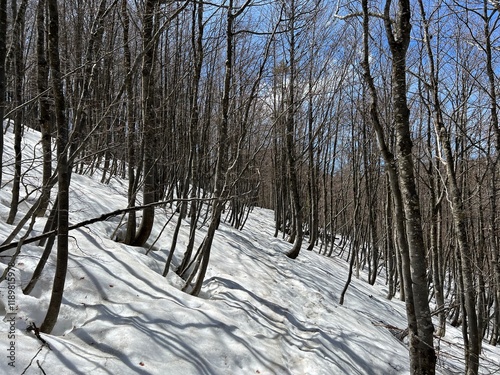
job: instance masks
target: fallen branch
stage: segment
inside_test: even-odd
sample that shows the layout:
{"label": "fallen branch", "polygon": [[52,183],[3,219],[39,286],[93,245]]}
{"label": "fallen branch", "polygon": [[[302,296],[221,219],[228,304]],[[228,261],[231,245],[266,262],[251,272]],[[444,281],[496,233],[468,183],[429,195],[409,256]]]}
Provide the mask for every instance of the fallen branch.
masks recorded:
{"label": "fallen branch", "polygon": [[[36,353],[31,359],[29,363],[22,373],[20,374],[22,375],[26,374],[26,373],[31,366],[32,366],[33,362],[43,349],[45,347],[46,347],[50,350],[51,350],[50,346],[40,335],[39,329],[38,328],[33,321],[27,328],[28,333],[29,332],[33,332],[36,337],[42,342],[42,344]],[[46,375],[45,371],[43,369],[38,359],[36,362],[38,367],[42,372],[45,375]]]}
{"label": "fallen branch", "polygon": [[[153,207],[170,204],[176,202],[180,202],[187,201],[185,202],[198,201],[212,201],[216,199],[222,199],[220,198],[189,198],[185,199],[179,198],[175,198],[164,201],[154,202],[146,205],[130,207],[113,211],[108,213],[102,214],[101,216],[94,218],[69,226],[68,231],[80,228],[92,224],[103,221],[115,216],[134,211],[142,210],[149,207]],[[17,247],[22,242],[23,245],[35,242],[58,234],[58,230],[56,229],[44,233],[40,235],[31,237],[26,239],[1,245],[0,248],[0,254],[6,251]]]}
{"label": "fallen branch", "polygon": [[37,365],[41,371],[42,371],[43,375],[46,375],[46,373],[42,367],[41,366],[39,360],[37,360]]}
{"label": "fallen branch", "polygon": [[371,323],[375,326],[383,327],[389,330],[390,333],[400,341],[403,342],[404,338],[408,335],[408,328],[404,329],[386,323],[382,321],[377,321],[379,322],[373,322]]}

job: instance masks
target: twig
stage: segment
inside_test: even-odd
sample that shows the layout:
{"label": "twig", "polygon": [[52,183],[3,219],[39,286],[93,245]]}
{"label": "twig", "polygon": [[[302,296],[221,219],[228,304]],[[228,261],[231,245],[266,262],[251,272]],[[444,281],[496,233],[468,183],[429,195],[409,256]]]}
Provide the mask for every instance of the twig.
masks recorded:
{"label": "twig", "polygon": [[37,365],[44,375],[46,375],[45,371],[43,369],[40,364],[39,360],[37,360]]}
{"label": "twig", "polygon": [[47,346],[49,350],[51,350],[50,346],[47,342],[46,340],[45,340],[41,337],[39,329],[34,322],[31,322],[27,329],[28,332],[33,332],[34,335],[41,341],[43,345],[41,346]]}

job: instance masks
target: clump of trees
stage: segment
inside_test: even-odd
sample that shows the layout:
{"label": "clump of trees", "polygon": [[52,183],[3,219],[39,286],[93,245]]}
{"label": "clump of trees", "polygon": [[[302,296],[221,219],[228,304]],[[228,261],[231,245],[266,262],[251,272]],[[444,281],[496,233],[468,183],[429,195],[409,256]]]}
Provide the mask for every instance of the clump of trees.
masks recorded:
{"label": "clump of trees", "polygon": [[[51,305],[41,330],[49,333],[56,321],[66,274],[71,173],[94,175],[98,169],[104,184],[116,176],[128,179],[128,206],[114,214],[123,215],[123,242],[137,247],[150,243],[157,205],[176,205],[175,226],[163,274],[170,272],[173,252],[182,252],[182,263],[175,270],[185,281],[184,291],[198,296],[210,258],[211,244],[221,221],[242,229],[249,211],[256,205],[274,209],[276,234],[290,241],[289,258],[300,258],[300,251],[317,249],[324,256],[343,256],[349,261],[350,277],[365,269],[371,284],[383,276],[388,286],[388,299],[397,296],[406,303],[412,374],[433,374],[436,364],[432,335],[445,336],[447,321],[463,329],[467,374],[477,374],[483,342],[496,346],[500,340],[499,189],[500,128],[498,121],[498,47],[500,2],[493,0],[473,0],[464,4],[451,0],[435,3],[388,0],[380,4],[363,0],[333,4],[316,0],[263,2],[230,0],[221,3],[153,0],[98,0],[78,2],[0,0],[0,118],[5,119],[4,130],[15,133],[14,160],[2,160],[1,189],[11,189],[11,210],[5,220],[16,228],[0,247],[1,252],[17,246],[16,255],[22,250],[16,236],[40,217],[46,217],[43,256],[24,292],[30,293],[57,239],[57,265]],[[33,156],[22,154],[23,126],[40,130],[43,177],[39,186],[23,191],[23,161]],[[184,247],[176,241],[183,220],[189,220],[190,240]],[[38,197],[26,214],[19,211],[19,203],[28,195]],[[209,227],[199,247],[195,249],[197,230],[203,224]],[[348,297],[348,280],[339,302]],[[52,140],[56,140],[57,152],[52,155]],[[438,315],[438,325],[433,326],[431,316]]]}

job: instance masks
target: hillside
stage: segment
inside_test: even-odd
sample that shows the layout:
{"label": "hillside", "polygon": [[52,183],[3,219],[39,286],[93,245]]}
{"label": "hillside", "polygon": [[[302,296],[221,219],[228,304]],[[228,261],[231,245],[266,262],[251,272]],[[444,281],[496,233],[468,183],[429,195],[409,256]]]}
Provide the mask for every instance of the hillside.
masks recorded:
{"label": "hillside", "polygon": [[[145,255],[146,249],[125,246],[110,239],[120,222],[118,217],[70,232],[70,261],[63,307],[52,335],[40,335],[49,345],[45,345],[26,329],[33,322],[39,327],[47,308],[55,261],[54,253],[32,295],[24,296],[20,288],[26,284],[40,256],[41,249],[34,245],[24,245],[14,267],[16,312],[5,315],[0,328],[1,348],[0,373],[7,374],[263,374],[405,374],[409,373],[407,348],[393,335],[405,327],[404,304],[398,300],[387,301],[383,273],[374,287],[367,284],[365,273],[351,283],[343,307],[337,303],[347,276],[348,266],[345,259],[321,257],[317,251],[303,251],[295,261],[283,256],[290,246],[285,240],[273,237],[273,212],[257,208],[253,210],[243,231],[238,231],[223,223],[216,235],[210,264],[201,297],[193,297],[179,291],[180,282],[172,271],[167,278],[161,276],[171,241],[170,236],[176,220],[171,221],[162,233],[162,228],[174,208],[157,208],[157,220],[149,244],[158,237],[150,253]],[[101,184],[98,172],[92,177],[73,174],[71,186],[71,223],[76,223],[126,206],[126,182],[114,178],[109,185]],[[448,326],[447,336],[436,344],[439,348],[438,371],[443,374],[460,374],[463,370],[460,330]],[[36,184],[40,171],[32,159],[40,135],[26,128],[24,146],[27,192]],[[6,173],[0,192],[0,242],[14,229],[5,223],[9,208],[10,186]],[[500,350],[484,344],[482,374],[495,373],[500,367]],[[0,311],[6,314],[8,307],[8,288],[5,280],[1,285]],[[182,227],[175,265],[179,262],[189,229],[188,222]],[[12,157],[12,135],[10,129],[6,135],[5,159],[8,166]],[[31,195],[19,208],[25,213],[33,199]],[[15,319],[15,338],[9,339],[11,323]],[[45,218],[35,224],[35,234],[41,231]],[[1,271],[5,270],[9,257],[1,257]],[[13,346],[14,362],[6,355]],[[199,242],[202,238],[203,228],[197,236]]]}

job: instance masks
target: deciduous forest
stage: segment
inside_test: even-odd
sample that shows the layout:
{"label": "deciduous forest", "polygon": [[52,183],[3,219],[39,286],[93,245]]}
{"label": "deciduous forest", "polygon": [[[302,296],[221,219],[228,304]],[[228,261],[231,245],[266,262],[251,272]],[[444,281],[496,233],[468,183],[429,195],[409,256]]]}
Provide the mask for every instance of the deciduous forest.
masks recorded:
{"label": "deciduous forest", "polygon": [[[94,222],[114,216],[121,218],[112,239],[139,248],[155,240],[150,233],[162,207],[174,207],[176,222],[162,276],[175,271],[184,281],[183,292],[199,296],[209,266],[213,240],[222,221],[243,232],[249,214],[256,206],[274,210],[275,235],[290,242],[286,256],[299,262],[302,252],[317,250],[325,257],[345,256],[349,261],[349,275],[339,301],[341,305],[352,279],[365,269],[370,284],[383,277],[388,288],[387,298],[404,300],[411,375],[435,374],[436,361],[435,337],[446,337],[446,322],[462,330],[466,375],[478,375],[482,345],[500,345],[500,136],[498,91],[500,76],[500,2],[496,0],[388,0],[382,1],[266,0],[184,1],[162,0],[0,0],[0,118],[5,123],[0,138],[0,190],[9,189],[9,213],[0,218],[12,227],[11,235],[0,240],[1,261],[12,267],[24,244],[37,242],[43,254],[23,290],[27,295],[33,290],[51,252],[57,254],[50,304],[39,330],[49,335],[57,321],[65,289],[71,231],[92,222],[71,222],[72,175],[94,175],[98,169],[105,185],[118,176],[128,182],[128,205],[115,212],[103,212]],[[42,154],[26,167],[23,138],[27,128],[39,130]],[[14,158],[4,157],[4,133],[14,132]],[[189,223],[189,241],[185,244],[177,241],[182,223]],[[43,169],[43,178],[35,181],[25,176],[34,167]],[[31,228],[44,219],[45,230],[35,235]],[[174,268],[171,261],[176,253],[183,261]]]}

